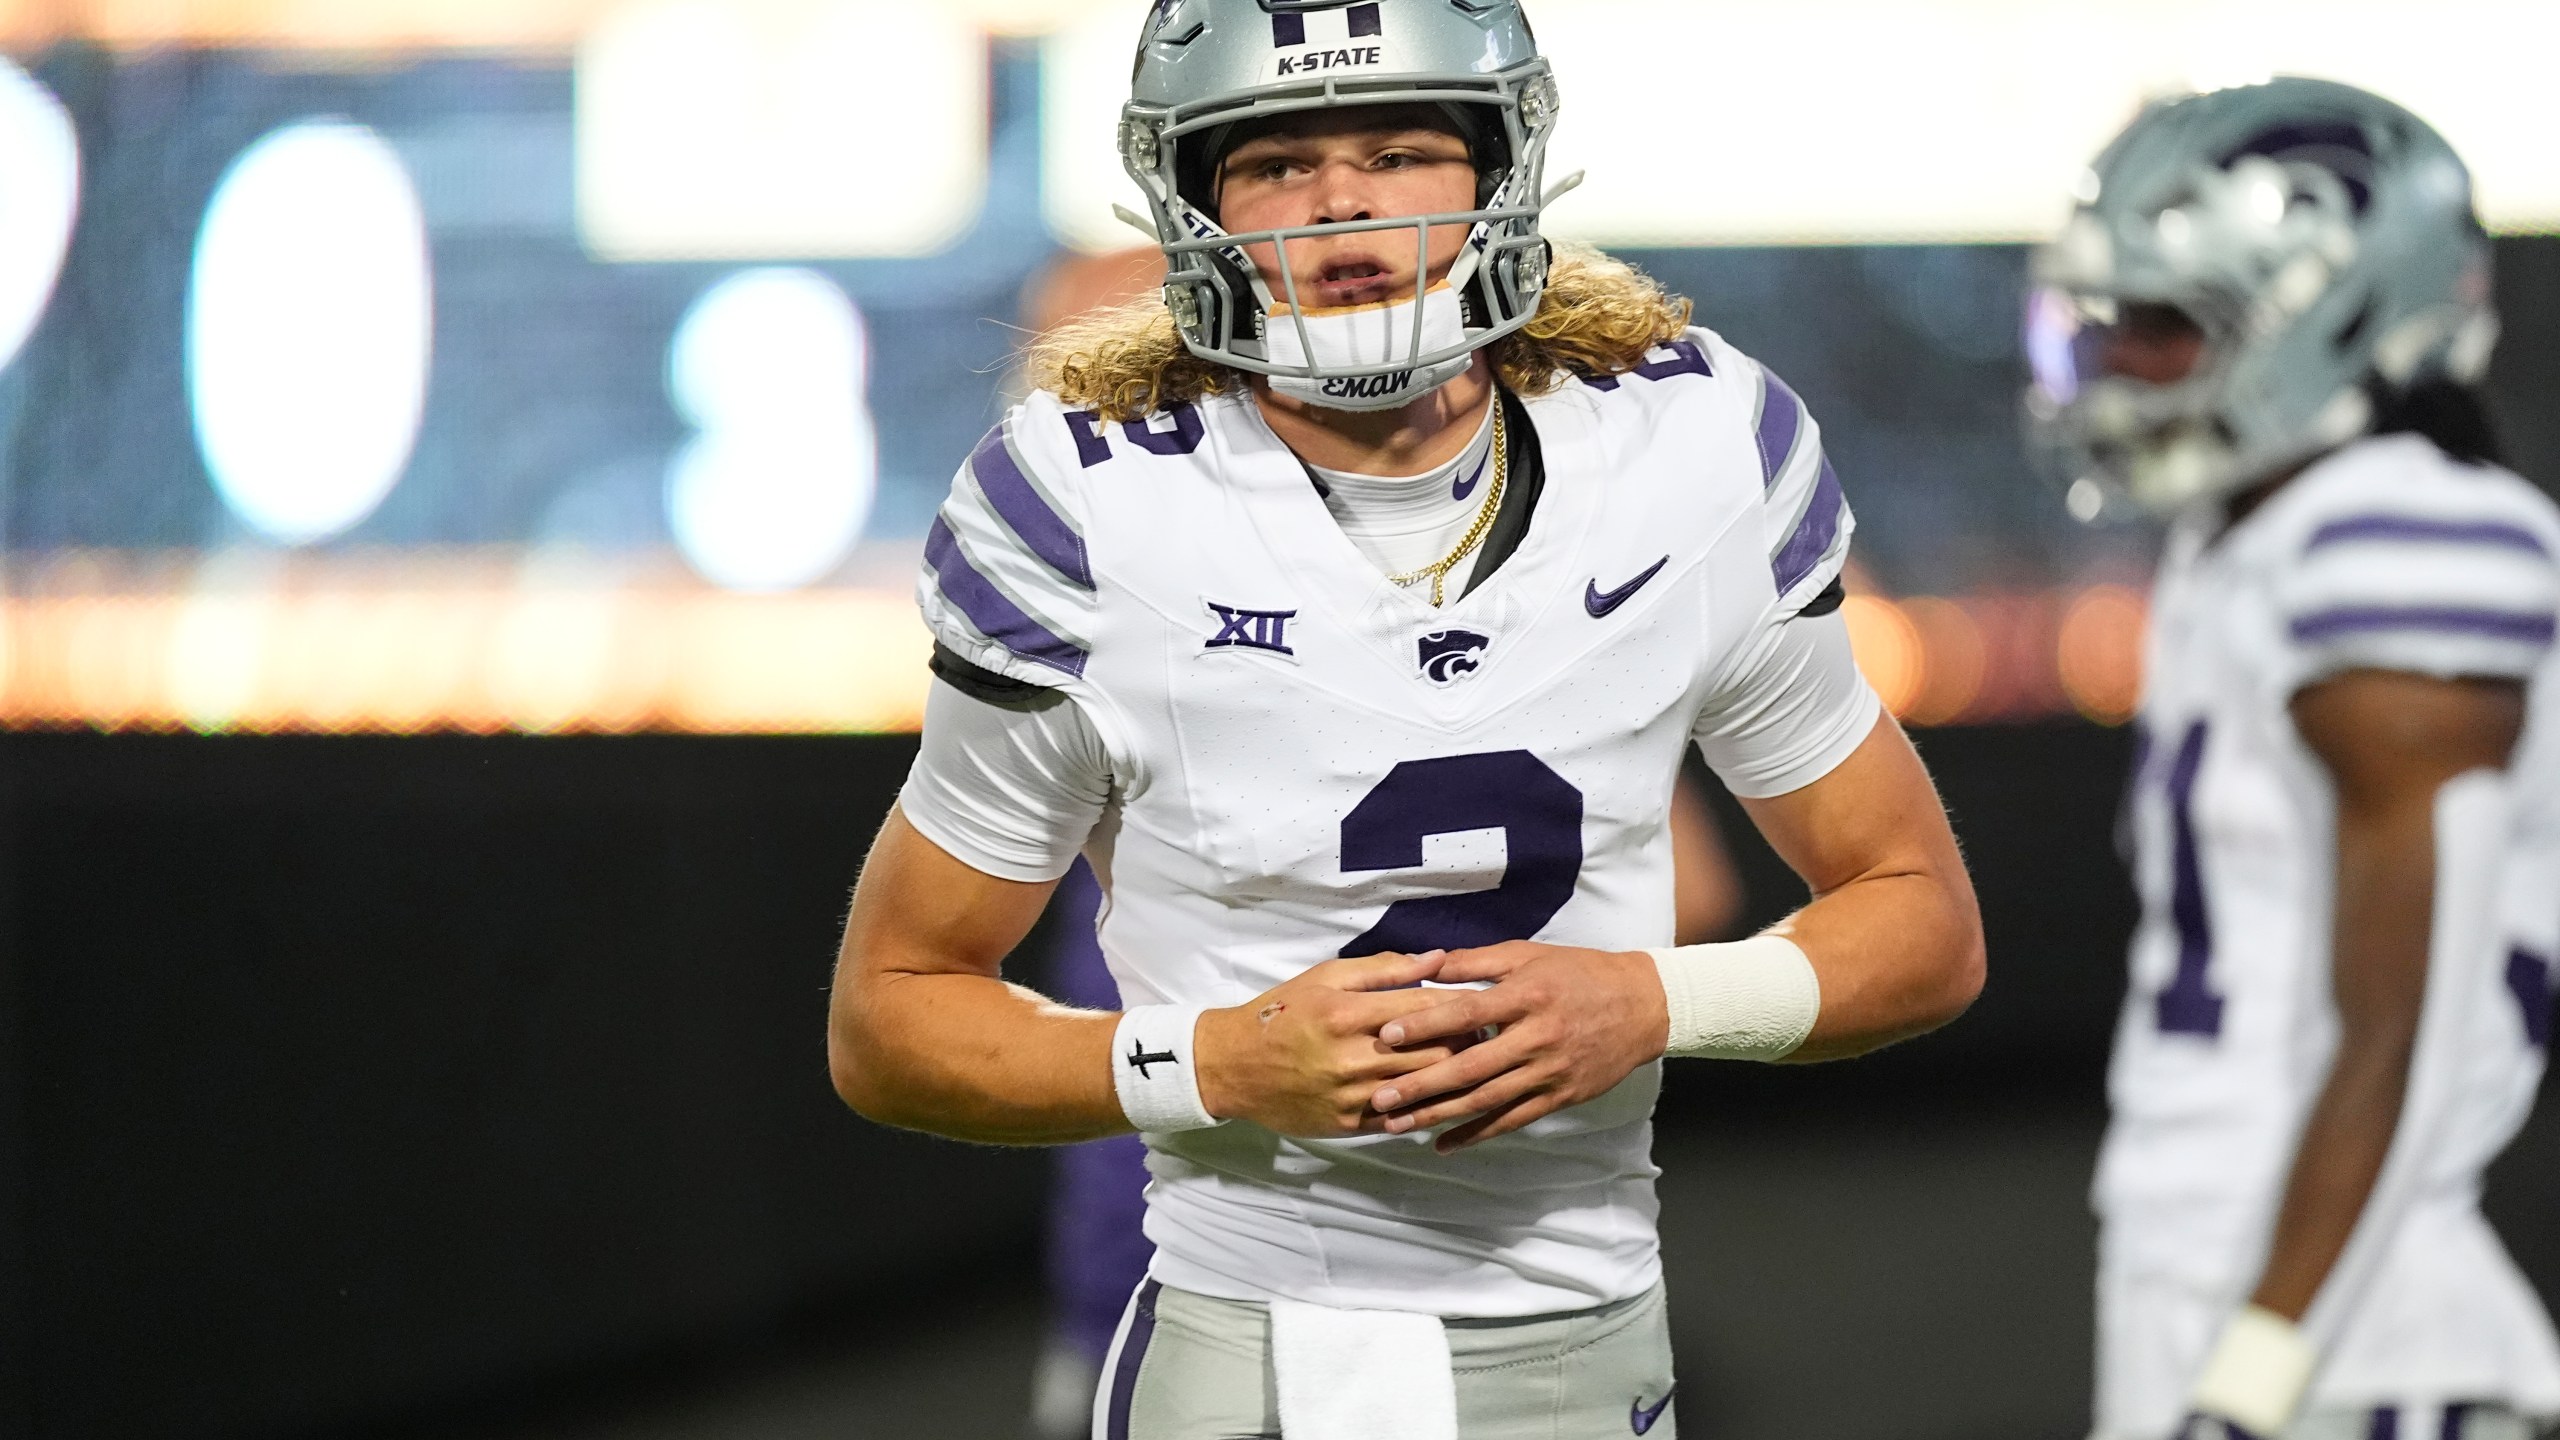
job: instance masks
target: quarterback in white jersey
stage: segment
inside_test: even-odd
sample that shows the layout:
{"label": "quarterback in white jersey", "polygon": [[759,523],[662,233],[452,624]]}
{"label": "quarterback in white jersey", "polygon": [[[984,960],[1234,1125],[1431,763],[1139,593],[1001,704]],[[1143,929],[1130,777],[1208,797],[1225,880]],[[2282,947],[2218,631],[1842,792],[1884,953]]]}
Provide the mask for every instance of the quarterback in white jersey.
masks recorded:
{"label": "quarterback in white jersey", "polygon": [[2083,483],[2175,516],[2153,599],[2141,747],[2128,813],[2142,913],[2109,1084],[2113,1115],[2094,1190],[2102,1227],[2097,1432],[2105,1440],[2222,1433],[2369,1440],[2517,1440],[2560,1413],[2560,1349],[2547,1316],[2478,1210],[2482,1172],[2523,1123],[2544,1067],[2560,933],[2560,509],[2501,467],[2475,384],[2492,343],[2486,255],[2459,160],[2415,116],[2351,87],[2287,79],[2154,106],[2099,160],[2065,235],[2043,255],[2030,332],[2042,436],[2088,469]]}
{"label": "quarterback in white jersey", "polygon": [[[1098,1436],[1166,1440],[1286,1433],[1294,1440],[1675,1434],[1648,1124],[1664,1055],[1800,1060],[1852,1055],[1941,1024],[1972,1000],[1983,968],[1973,896],[1926,774],[1853,665],[1835,605],[1852,519],[1816,426],[1792,391],[1633,271],[1588,251],[1555,256],[1537,233],[1540,164],[1557,94],[1513,0],[1164,0],[1147,20],[1122,146],[1167,238],[1167,294],[1065,329],[1030,357],[1038,386],[970,456],[929,536],[919,594],[938,674],[917,766],[862,875],[838,968],[829,1057],[846,1102],[873,1118],[976,1141],[1053,1144],[1138,1129],[1150,1148],[1151,1277],[1133,1298],[1095,1407]],[[1696,743],[1817,897],[1778,931],[1733,945],[1673,947],[1669,797],[1686,746]],[[1127,1010],[1078,1013],[1001,983],[997,969],[1079,851],[1105,890],[1098,937]]]}

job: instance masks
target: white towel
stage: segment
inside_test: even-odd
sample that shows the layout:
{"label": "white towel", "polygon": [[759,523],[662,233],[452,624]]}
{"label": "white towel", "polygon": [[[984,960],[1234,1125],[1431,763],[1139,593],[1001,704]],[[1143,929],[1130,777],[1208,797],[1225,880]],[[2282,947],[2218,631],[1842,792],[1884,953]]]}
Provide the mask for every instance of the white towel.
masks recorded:
{"label": "white towel", "polygon": [[1286,1440],[1457,1440],[1455,1384],[1447,1336],[1438,1316],[1408,1312],[1335,1308],[1275,1298],[1270,1304],[1272,1349],[1282,1433]]}

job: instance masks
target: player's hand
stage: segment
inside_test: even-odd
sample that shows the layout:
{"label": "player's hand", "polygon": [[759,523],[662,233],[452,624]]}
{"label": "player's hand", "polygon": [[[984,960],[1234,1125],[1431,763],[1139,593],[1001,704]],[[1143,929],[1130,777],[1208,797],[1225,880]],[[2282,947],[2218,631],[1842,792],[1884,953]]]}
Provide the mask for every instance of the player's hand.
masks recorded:
{"label": "player's hand", "polygon": [[1481,949],[1450,952],[1435,978],[1446,984],[1493,979],[1492,988],[1461,994],[1437,990],[1438,1006],[1385,1023],[1379,1036],[1384,1043],[1414,1050],[1445,1048],[1452,1040],[1499,1027],[1494,1036],[1376,1088],[1370,1099],[1391,1134],[1458,1122],[1435,1142],[1444,1154],[1517,1129],[1544,1116],[1604,1095],[1640,1065],[1663,1055],[1669,1033],[1668,1006],[1655,961],[1645,952],[1605,952],[1529,942],[1510,942]]}
{"label": "player's hand", "polygon": [[1418,1070],[1456,1054],[1459,1045],[1412,1042],[1399,1049],[1379,1041],[1380,1027],[1439,1004],[1445,992],[1409,988],[1439,972],[1443,951],[1416,956],[1387,954],[1321,963],[1242,1006],[1203,1012],[1195,1032],[1195,1055],[1203,1103],[1215,1117],[1249,1120],[1283,1135],[1323,1138],[1384,1131],[1388,1120],[1370,1105],[1379,1082]]}

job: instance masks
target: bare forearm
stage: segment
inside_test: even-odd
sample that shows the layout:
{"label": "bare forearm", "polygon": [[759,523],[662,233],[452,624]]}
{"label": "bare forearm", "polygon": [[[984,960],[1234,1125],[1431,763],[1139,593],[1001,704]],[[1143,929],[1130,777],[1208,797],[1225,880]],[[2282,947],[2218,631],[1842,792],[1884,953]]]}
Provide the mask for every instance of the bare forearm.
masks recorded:
{"label": "bare forearm", "polygon": [[1968,1008],[1984,982],[1985,960],[1976,901],[1941,803],[1910,742],[1889,715],[1881,715],[1861,746],[1824,778],[1789,795],[1743,802],[1764,835],[1817,897],[1776,931],[1805,951],[1820,986],[1820,1017],[1792,1060],[1815,1061],[1854,1056],[1944,1025]]}
{"label": "bare forearm", "polygon": [[2305,1126],[2281,1205],[2268,1260],[2252,1302],[2294,1321],[2302,1318],[2343,1251],[2365,1207],[2386,1160],[2397,1128],[2407,1087],[2409,1048],[2387,1043],[2345,1044]]}
{"label": "bare forearm", "polygon": [[1127,1129],[1112,1086],[1108,1051],[1115,1017],[1070,1009],[998,978],[999,962],[1025,937],[1055,885],[1005,880],[971,869],[924,838],[899,810],[893,810],[868,858],[848,917],[829,1012],[828,1055],[836,1090],[850,1107],[872,1120],[966,1140],[1006,1144],[1068,1143]]}
{"label": "bare forearm", "polygon": [[1814,1030],[1789,1061],[1810,1062],[1852,1057],[1936,1029],[1962,1014],[1981,990],[1985,965],[1982,941],[1969,889],[1960,878],[1925,872],[1879,876],[1854,882],[1815,901],[1776,930],[1805,950],[1821,986],[1821,1009]]}
{"label": "bare forearm", "polygon": [[970,1141],[999,1144],[1058,1144],[1125,1132],[1129,1129],[1111,1084],[1108,1051],[1116,1017],[1068,1008],[998,979],[966,974],[887,972],[872,977],[854,1002],[841,1006],[830,1033],[831,1065],[842,1097],[855,1110],[879,1122]]}

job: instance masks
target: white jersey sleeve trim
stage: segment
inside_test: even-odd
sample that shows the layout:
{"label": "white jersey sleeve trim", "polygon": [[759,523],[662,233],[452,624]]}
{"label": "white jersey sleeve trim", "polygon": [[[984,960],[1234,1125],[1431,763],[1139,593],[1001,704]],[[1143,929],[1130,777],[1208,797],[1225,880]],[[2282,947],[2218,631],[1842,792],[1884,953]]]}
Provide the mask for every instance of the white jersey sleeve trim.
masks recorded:
{"label": "white jersey sleeve trim", "polygon": [[994,706],[937,680],[928,697],[922,745],[900,796],[900,808],[919,833],[970,867],[998,878],[1029,883],[1054,881],[1068,869],[1109,803],[1113,778],[1105,745],[1081,706],[1065,694],[1033,707]]}
{"label": "white jersey sleeve trim", "polygon": [[1737,797],[1768,798],[1803,788],[1830,773],[1863,743],[1875,726],[1882,704],[1856,665],[1843,618],[1837,614],[1783,621],[1767,627],[1721,681],[1692,732],[1703,758]]}

